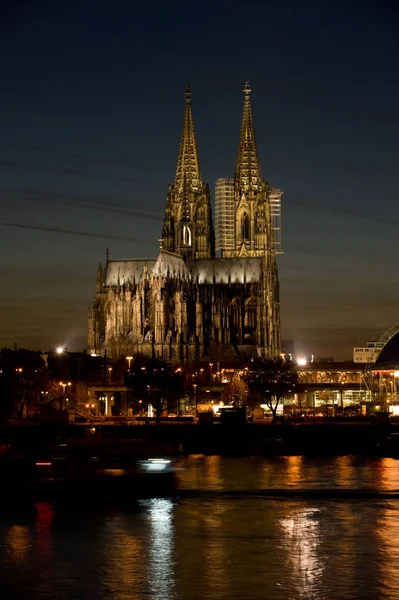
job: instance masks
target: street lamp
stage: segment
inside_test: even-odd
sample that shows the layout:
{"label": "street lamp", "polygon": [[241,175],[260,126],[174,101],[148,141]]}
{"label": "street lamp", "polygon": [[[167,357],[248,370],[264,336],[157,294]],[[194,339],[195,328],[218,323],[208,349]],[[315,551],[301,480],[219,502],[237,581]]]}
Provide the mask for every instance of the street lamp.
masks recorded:
{"label": "street lamp", "polygon": [[71,386],[71,382],[66,383],[61,381],[60,383],[59,381],[59,385],[62,386],[63,390],[63,394],[65,394],[65,390],[67,386],[69,387]]}
{"label": "street lamp", "polygon": [[64,354],[64,359],[63,378],[66,379],[67,379],[68,376],[67,371],[67,361],[68,357],[67,348],[65,347],[61,347],[61,346],[56,348],[56,353],[60,358],[62,354],[63,356]]}
{"label": "street lamp", "polygon": [[128,369],[130,372],[131,362],[133,359],[133,357],[131,356],[126,356],[126,360],[128,361]]}
{"label": "street lamp", "polygon": [[[63,396],[65,396],[65,393],[66,387],[70,387],[71,386],[71,382],[64,382],[60,381],[59,384],[63,389]],[[60,399],[60,404],[61,410],[64,410],[64,398]],[[68,401],[68,398],[66,398],[66,401]]]}
{"label": "street lamp", "polygon": [[111,383],[111,379],[112,367],[108,367],[108,372],[109,374],[108,379],[108,383]]}
{"label": "street lamp", "polygon": [[212,383],[212,371],[213,363],[210,362],[209,364],[210,368],[210,379]]}
{"label": "street lamp", "polygon": [[197,418],[197,397],[196,392],[197,384],[193,384],[194,396],[195,415],[195,418]]}

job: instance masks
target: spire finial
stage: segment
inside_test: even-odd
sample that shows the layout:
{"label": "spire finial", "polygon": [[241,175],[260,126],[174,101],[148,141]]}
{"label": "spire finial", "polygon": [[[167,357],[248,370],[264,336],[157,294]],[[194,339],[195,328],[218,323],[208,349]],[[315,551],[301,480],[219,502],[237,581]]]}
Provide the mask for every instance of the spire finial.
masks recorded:
{"label": "spire finial", "polygon": [[243,90],[246,98],[249,98],[249,95],[251,91],[249,80],[246,80],[245,85]]}

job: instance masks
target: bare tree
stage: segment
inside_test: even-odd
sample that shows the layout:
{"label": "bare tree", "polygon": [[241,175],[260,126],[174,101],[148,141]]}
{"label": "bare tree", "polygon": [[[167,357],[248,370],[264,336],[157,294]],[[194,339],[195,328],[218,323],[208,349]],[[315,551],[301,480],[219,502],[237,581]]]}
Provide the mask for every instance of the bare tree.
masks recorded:
{"label": "bare tree", "polygon": [[292,365],[293,364],[280,359],[264,361],[256,366],[256,371],[255,376],[251,379],[250,386],[252,390],[261,394],[265,403],[271,411],[273,416],[273,423],[276,422],[277,410],[281,399],[288,393],[294,391],[297,380],[297,374]]}

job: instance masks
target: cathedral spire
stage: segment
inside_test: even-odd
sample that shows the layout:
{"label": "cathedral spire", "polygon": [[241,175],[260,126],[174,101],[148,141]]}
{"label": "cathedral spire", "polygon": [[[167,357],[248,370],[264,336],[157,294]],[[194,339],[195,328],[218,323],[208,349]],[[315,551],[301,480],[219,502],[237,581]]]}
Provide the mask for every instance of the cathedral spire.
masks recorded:
{"label": "cathedral spire", "polygon": [[257,149],[256,140],[251,107],[250,96],[251,88],[247,79],[244,89],[244,103],[242,116],[240,136],[236,163],[235,178],[241,191],[247,191],[252,186],[257,187],[261,181],[261,175]]}
{"label": "cathedral spire", "polygon": [[188,85],[185,94],[185,106],[183,126],[181,136],[174,184],[169,187],[165,207],[165,215],[162,232],[163,249],[167,251],[181,254],[188,265],[192,265],[194,259],[214,257],[214,236],[212,220],[212,213],[208,186],[203,181],[201,175],[192,114],[190,87]]}
{"label": "cathedral spire", "polygon": [[175,180],[176,191],[182,191],[184,184],[184,178],[187,177],[187,184],[190,191],[196,191],[200,188],[201,182],[201,176],[194,127],[191,102],[191,92],[189,84],[185,93],[185,108],[183,126],[180,142]]}

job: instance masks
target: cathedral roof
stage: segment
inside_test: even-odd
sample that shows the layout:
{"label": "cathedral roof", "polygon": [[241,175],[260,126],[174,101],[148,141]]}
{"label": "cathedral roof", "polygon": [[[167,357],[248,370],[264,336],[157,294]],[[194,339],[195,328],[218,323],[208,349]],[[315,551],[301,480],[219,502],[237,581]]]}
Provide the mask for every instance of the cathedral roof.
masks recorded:
{"label": "cathedral roof", "polygon": [[105,276],[105,286],[115,286],[119,284],[121,285],[129,283],[138,283],[140,280],[145,270],[150,274],[155,264],[156,260],[154,259],[126,259],[122,260],[110,260],[107,264],[107,268]]}
{"label": "cathedral roof", "polygon": [[165,277],[188,280],[191,279],[191,275],[183,259],[183,257],[177,254],[161,250],[157,260],[153,268],[152,273],[153,277],[158,277],[167,278]]}
{"label": "cathedral roof", "polygon": [[139,283],[145,271],[149,276],[165,278],[189,280],[198,280],[198,284],[213,284],[244,283],[259,282],[262,258],[256,257],[200,259],[196,260],[191,274],[187,267],[182,256],[162,250],[157,259],[134,259],[114,260],[108,261],[105,279],[105,285],[110,287],[130,283]]}
{"label": "cathedral roof", "polygon": [[193,278],[198,280],[199,284],[210,284],[214,283],[218,284],[253,282],[258,282],[260,275],[262,258],[258,257],[249,257],[245,258],[227,258],[205,259],[196,260],[193,272]]}

